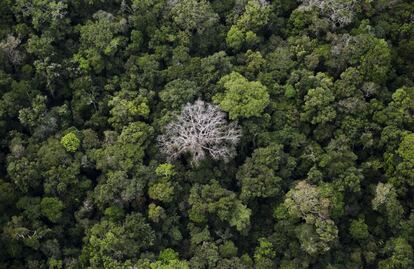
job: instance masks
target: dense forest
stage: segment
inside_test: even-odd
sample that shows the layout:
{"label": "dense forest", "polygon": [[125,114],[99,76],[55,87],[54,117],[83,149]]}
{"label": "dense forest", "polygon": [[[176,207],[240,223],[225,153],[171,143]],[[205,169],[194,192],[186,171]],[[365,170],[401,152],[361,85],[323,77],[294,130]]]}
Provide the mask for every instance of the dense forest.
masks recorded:
{"label": "dense forest", "polygon": [[414,269],[414,2],[410,0],[0,0],[0,269],[31,269],[273,269],[325,268],[330,269]]}

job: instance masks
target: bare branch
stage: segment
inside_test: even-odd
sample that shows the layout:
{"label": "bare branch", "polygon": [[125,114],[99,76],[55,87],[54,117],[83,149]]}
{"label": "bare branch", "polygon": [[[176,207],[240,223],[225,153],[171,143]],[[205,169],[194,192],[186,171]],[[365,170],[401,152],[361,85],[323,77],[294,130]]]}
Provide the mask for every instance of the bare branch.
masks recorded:
{"label": "bare branch", "polygon": [[317,9],[321,15],[328,18],[332,23],[333,28],[340,28],[345,26],[351,23],[353,19],[355,10],[355,6],[357,2],[356,0],[299,0],[303,3],[299,8],[303,10],[308,10]]}
{"label": "bare branch", "polygon": [[17,65],[21,63],[23,59],[23,57],[22,53],[18,50],[18,46],[21,44],[21,40],[17,36],[17,38],[11,35],[8,35],[7,39],[1,42],[0,43],[0,48],[6,55],[8,59],[13,65]]}
{"label": "bare branch", "polygon": [[228,161],[235,153],[235,148],[241,136],[241,132],[236,123],[227,123],[225,113],[221,111],[217,106],[198,100],[193,104],[189,104],[185,105],[179,117],[174,121],[168,124],[165,128],[165,134],[158,137],[161,149],[170,159],[175,159],[185,153],[190,153],[192,157],[191,161],[193,165],[198,165],[200,161],[204,159],[207,152],[215,160],[221,159]]}

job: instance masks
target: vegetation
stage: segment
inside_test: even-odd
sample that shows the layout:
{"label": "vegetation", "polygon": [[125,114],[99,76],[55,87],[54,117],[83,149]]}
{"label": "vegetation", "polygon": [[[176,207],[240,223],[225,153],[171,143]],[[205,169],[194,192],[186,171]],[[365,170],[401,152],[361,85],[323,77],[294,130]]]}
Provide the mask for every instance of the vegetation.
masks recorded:
{"label": "vegetation", "polygon": [[414,264],[414,3],[410,0],[122,0],[1,0],[0,9],[0,268],[21,269],[132,269],[264,269],[317,268],[338,269],[353,268],[412,269]]}

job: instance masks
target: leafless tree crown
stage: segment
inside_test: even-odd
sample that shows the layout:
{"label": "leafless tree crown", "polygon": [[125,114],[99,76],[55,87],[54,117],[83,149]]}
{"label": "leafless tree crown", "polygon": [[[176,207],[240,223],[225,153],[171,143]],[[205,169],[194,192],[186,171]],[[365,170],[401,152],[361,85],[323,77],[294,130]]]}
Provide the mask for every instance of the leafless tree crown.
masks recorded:
{"label": "leafless tree crown", "polygon": [[308,10],[314,8],[318,9],[322,15],[326,16],[333,24],[333,28],[346,26],[352,22],[354,15],[354,8],[357,1],[355,0],[299,0],[302,4],[299,9]]}
{"label": "leafless tree crown", "polygon": [[206,154],[210,154],[213,159],[222,159],[227,161],[235,155],[235,148],[241,136],[241,132],[236,123],[227,123],[226,118],[226,114],[220,110],[218,106],[213,105],[200,100],[198,100],[193,104],[187,103],[183,108],[180,115],[173,121],[166,126],[164,134],[158,137],[161,149],[170,159],[175,159],[185,153],[190,153],[192,157],[191,162],[194,165],[198,165],[200,161],[206,157]]}
{"label": "leafless tree crown", "polygon": [[8,35],[8,37],[0,43],[0,48],[6,55],[8,59],[13,65],[17,65],[21,63],[23,59],[23,55],[21,53],[18,49],[18,47],[21,43],[21,42],[20,38],[12,36],[13,35]]}

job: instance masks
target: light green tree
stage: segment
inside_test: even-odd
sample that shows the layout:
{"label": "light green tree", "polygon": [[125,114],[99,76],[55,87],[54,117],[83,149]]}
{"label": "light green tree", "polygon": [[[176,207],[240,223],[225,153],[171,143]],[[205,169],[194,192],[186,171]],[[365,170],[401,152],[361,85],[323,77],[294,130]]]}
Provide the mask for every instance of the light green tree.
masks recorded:
{"label": "light green tree", "polygon": [[74,132],[70,132],[61,138],[61,143],[68,152],[74,152],[78,149],[80,145],[80,141],[76,134]]}
{"label": "light green tree", "polygon": [[248,118],[254,116],[259,117],[269,103],[269,95],[266,87],[257,81],[249,81],[242,75],[236,72],[232,72],[232,73],[221,78],[219,84],[225,89],[224,93],[220,93],[214,96],[213,100],[220,105],[221,109],[229,113],[229,118],[232,119]]}

